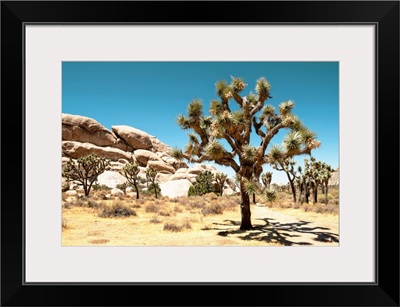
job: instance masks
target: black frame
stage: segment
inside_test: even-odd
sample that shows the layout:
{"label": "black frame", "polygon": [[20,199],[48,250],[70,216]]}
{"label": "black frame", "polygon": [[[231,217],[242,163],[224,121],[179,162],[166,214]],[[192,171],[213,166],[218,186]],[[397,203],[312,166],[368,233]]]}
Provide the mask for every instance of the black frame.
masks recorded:
{"label": "black frame", "polygon": [[[399,1],[212,1],[174,1],[1,1],[1,8],[1,161],[1,306],[218,306],[399,306],[399,194],[399,117]],[[338,283],[334,284],[284,284],[243,283],[221,284],[217,283],[115,284],[25,284],[23,276],[24,177],[19,181],[24,171],[24,44],[24,24],[29,23],[129,23],[200,24],[207,23],[240,24],[244,23],[313,24],[372,24],[376,26],[376,86],[376,185],[377,259],[377,282],[365,284]],[[8,180],[13,173],[18,179]]]}

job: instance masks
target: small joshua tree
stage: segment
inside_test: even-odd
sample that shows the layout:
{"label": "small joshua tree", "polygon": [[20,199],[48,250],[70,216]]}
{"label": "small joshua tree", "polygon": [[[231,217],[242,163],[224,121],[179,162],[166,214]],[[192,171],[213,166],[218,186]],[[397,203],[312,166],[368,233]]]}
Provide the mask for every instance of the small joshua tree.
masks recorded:
{"label": "small joshua tree", "polygon": [[99,175],[105,171],[109,165],[109,161],[106,159],[101,157],[97,157],[94,153],[84,157],[79,158],[75,161],[71,158],[65,165],[63,168],[62,175],[68,179],[66,180],[73,180],[77,181],[82,184],[84,191],[85,196],[89,196],[90,191],[92,186],[96,181]]}
{"label": "small joshua tree", "polygon": [[136,191],[136,199],[139,199],[138,175],[140,171],[139,166],[135,163],[129,163],[124,166],[122,170],[122,174],[128,181],[131,184],[135,187]]}
{"label": "small joshua tree", "polygon": [[[320,145],[319,141],[315,140],[315,134],[309,131],[292,112],[295,104],[291,101],[285,101],[280,104],[277,113],[272,105],[265,105],[266,101],[271,98],[270,93],[271,86],[264,77],[259,78],[255,85],[255,93],[251,92],[244,96],[240,93],[248,86],[241,78],[231,77],[231,84],[221,80],[216,83],[216,93],[220,99],[211,100],[209,112],[212,116],[208,116],[203,113],[203,103],[199,100],[194,100],[188,104],[187,115],[178,115],[177,122],[182,129],[194,131],[189,134],[189,142],[184,150],[175,150],[174,157],[178,159],[185,158],[192,162],[213,161],[218,164],[231,167],[238,176],[239,180],[241,197],[241,230],[252,230],[250,203],[250,197],[245,188],[249,181],[258,180],[262,172],[262,166],[269,162],[266,156],[266,151],[272,139],[280,130],[287,129],[293,134],[285,139],[283,158],[289,158],[297,155],[308,154]],[[251,145],[251,136],[258,136],[257,146]],[[220,140],[224,141],[229,148],[225,148]],[[230,101],[234,101],[235,105],[230,105]]]}
{"label": "small joshua tree", "polygon": [[272,174],[274,173],[270,172],[265,172],[267,173],[263,173],[261,176],[262,181],[264,185],[264,187],[266,190],[270,189],[270,185],[272,180]]}
{"label": "small joshua tree", "polygon": [[149,191],[151,188],[154,189],[155,197],[158,198],[158,189],[159,189],[158,185],[155,181],[156,175],[157,175],[157,171],[154,167],[148,166],[146,169],[146,175],[147,181],[149,181],[152,183],[150,184]]}

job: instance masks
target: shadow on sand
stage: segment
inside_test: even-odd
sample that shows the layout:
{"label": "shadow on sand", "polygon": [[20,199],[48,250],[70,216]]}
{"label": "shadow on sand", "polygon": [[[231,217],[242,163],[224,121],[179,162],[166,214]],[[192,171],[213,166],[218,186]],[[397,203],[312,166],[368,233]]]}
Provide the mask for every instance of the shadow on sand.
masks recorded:
{"label": "shadow on sand", "polygon": [[[297,245],[301,246],[312,245],[314,241],[318,246],[317,242],[339,242],[339,235],[328,231],[331,229],[324,227],[311,227],[307,226],[310,222],[303,221],[288,223],[280,223],[271,218],[263,218],[258,220],[264,221],[265,225],[260,225],[254,226],[252,230],[247,231],[239,230],[240,222],[231,220],[224,220],[224,223],[214,223],[215,227],[208,228],[207,230],[218,230],[218,236],[236,236],[243,240],[265,241],[265,243],[275,243],[286,246],[293,246]],[[307,241],[298,240],[297,238],[304,237],[304,233],[308,239]],[[235,229],[231,229],[231,226],[236,226]]]}

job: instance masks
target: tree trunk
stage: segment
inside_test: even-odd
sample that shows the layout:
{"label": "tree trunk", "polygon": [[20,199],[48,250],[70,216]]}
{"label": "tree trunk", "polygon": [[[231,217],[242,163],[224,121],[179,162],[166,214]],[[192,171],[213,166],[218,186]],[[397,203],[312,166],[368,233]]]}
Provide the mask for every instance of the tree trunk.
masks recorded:
{"label": "tree trunk", "polygon": [[318,199],[318,184],[315,184],[313,192],[313,196],[314,200],[313,202],[314,204],[318,202],[317,197]]}
{"label": "tree trunk", "polygon": [[308,205],[309,201],[309,194],[310,196],[309,189],[309,185],[305,183],[305,201]]}
{"label": "tree trunk", "polygon": [[326,185],[325,190],[325,203],[327,206],[328,202],[328,185]]}
{"label": "tree trunk", "polygon": [[135,181],[134,186],[136,190],[136,199],[139,199],[139,190],[136,182]]}
{"label": "tree trunk", "polygon": [[289,174],[290,173],[286,172],[287,178],[288,178],[289,184],[293,197],[293,200],[295,204],[296,202],[296,192],[295,187],[293,181],[293,179],[291,179]]}
{"label": "tree trunk", "polygon": [[87,184],[87,180],[85,179],[83,183],[83,187],[85,196],[87,197],[89,194],[88,186]]}
{"label": "tree trunk", "polygon": [[254,192],[253,194],[253,202],[255,205],[256,201],[256,196]]}
{"label": "tree trunk", "polygon": [[244,189],[241,183],[241,206],[240,204],[241,210],[241,223],[240,230],[249,230],[253,229],[253,227],[251,223],[251,219],[250,202],[250,198],[248,194],[244,191]]}

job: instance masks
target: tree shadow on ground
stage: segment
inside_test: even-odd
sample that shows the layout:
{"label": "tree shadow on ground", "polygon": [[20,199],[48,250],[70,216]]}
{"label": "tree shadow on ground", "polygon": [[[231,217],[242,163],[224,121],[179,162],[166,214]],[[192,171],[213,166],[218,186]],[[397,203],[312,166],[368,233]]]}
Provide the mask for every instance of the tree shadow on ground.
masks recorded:
{"label": "tree shadow on ground", "polygon": [[[254,226],[252,230],[244,231],[236,228],[236,227],[240,226],[240,222],[232,220],[224,220],[224,223],[214,223],[215,227],[208,228],[207,230],[218,230],[218,236],[235,236],[243,240],[263,241],[266,243],[274,243],[286,246],[295,246],[297,245],[302,246],[313,245],[312,242],[326,242],[330,243],[339,242],[339,235],[329,231],[331,229],[324,227],[309,227],[310,222],[302,221],[287,223],[281,223],[271,218],[263,218],[258,220],[264,221],[265,225],[260,225]],[[305,234],[312,239],[307,241],[295,240]],[[232,229],[231,226],[235,226],[236,229]]]}

